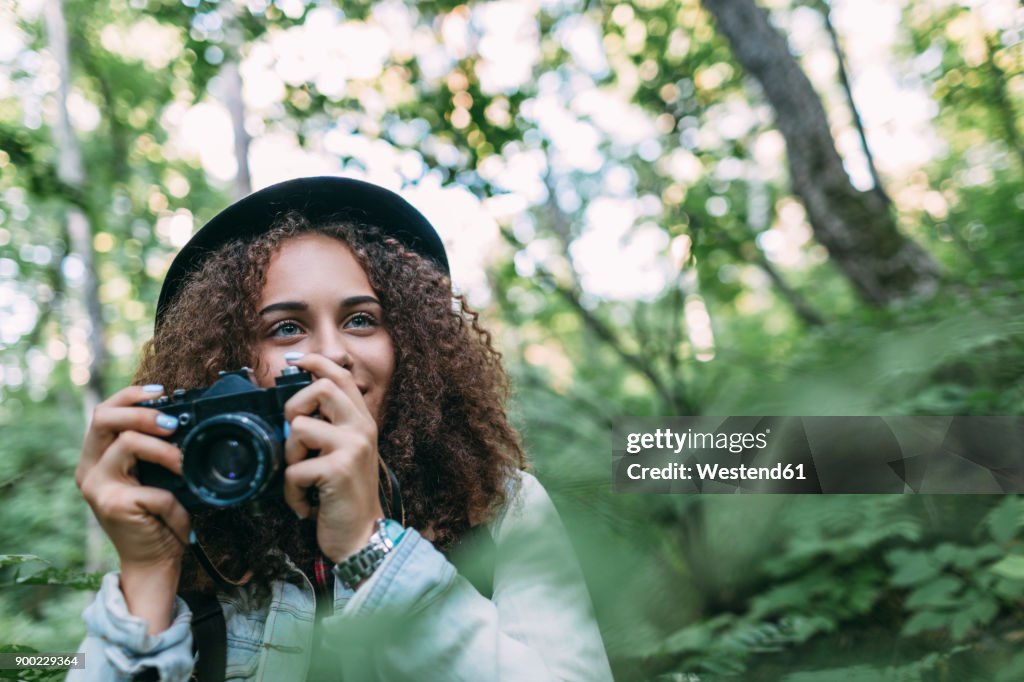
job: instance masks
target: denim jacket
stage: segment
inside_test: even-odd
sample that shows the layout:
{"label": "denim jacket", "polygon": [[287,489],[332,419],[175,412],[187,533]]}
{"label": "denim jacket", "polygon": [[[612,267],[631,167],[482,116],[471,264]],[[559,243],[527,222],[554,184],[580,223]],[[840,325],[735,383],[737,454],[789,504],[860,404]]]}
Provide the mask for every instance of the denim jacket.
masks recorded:
{"label": "denim jacket", "polygon": [[[431,543],[409,528],[375,572],[355,593],[335,581],[333,612],[314,628],[315,598],[311,582],[296,569],[294,579],[274,582],[270,602],[257,605],[245,589],[218,597],[225,616],[227,635],[227,680],[306,680],[314,636],[321,636],[319,669],[337,670],[334,680],[525,680],[610,680],[611,673],[579,567],[564,528],[545,490],[533,476],[522,472],[510,490],[509,500],[487,527],[496,545],[492,597],[483,597]],[[80,651],[85,651],[86,669],[72,670],[67,680],[128,680],[145,668],[156,668],[161,680],[187,681],[193,666],[190,610],[179,597],[171,627],[155,635],[147,634],[147,622],[128,613],[116,573],[105,575],[100,592],[84,613],[88,634]]]}

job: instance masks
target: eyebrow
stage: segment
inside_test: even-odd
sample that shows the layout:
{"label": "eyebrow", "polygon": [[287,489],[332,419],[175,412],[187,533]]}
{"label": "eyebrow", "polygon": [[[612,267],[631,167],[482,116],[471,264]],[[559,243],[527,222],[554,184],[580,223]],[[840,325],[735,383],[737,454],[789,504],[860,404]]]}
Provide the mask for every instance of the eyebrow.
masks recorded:
{"label": "eyebrow", "polygon": [[[269,313],[277,311],[306,311],[309,307],[307,303],[299,301],[285,301],[271,304],[259,311],[258,315],[262,316]],[[378,299],[369,295],[357,295],[341,300],[341,307],[346,308],[368,303],[375,304],[382,307]]]}

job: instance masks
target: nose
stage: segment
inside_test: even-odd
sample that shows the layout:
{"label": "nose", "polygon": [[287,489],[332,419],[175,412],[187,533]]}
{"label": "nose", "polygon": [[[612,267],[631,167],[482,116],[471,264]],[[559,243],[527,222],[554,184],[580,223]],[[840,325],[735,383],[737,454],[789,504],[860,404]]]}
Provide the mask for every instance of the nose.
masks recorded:
{"label": "nose", "polygon": [[353,359],[347,346],[344,334],[332,324],[321,327],[324,331],[316,335],[313,351],[322,355],[342,367],[351,371],[353,367]]}

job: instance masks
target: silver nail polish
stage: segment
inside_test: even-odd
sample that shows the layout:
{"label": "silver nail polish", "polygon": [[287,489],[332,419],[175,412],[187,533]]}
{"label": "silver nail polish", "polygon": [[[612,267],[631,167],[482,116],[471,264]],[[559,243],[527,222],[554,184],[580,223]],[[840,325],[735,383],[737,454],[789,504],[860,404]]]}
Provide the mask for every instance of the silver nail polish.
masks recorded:
{"label": "silver nail polish", "polygon": [[157,425],[164,429],[173,430],[178,427],[178,419],[171,415],[161,414],[156,417]]}
{"label": "silver nail polish", "polygon": [[152,394],[159,394],[163,393],[164,389],[163,384],[148,384],[142,387],[144,392]]}

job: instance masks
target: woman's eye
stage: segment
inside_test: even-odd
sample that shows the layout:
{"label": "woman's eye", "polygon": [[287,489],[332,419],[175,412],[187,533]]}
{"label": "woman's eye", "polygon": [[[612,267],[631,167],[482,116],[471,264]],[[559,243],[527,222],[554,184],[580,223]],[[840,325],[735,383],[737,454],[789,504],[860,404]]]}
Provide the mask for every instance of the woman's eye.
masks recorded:
{"label": "woman's eye", "polygon": [[377,321],[373,316],[367,313],[358,313],[349,318],[345,325],[348,328],[357,328],[355,329],[369,328],[377,326]]}
{"label": "woman's eye", "polygon": [[301,334],[302,330],[295,322],[285,321],[274,326],[271,331],[271,336],[289,336]]}

